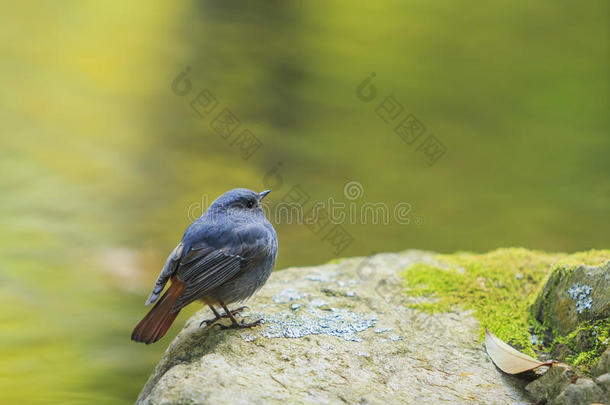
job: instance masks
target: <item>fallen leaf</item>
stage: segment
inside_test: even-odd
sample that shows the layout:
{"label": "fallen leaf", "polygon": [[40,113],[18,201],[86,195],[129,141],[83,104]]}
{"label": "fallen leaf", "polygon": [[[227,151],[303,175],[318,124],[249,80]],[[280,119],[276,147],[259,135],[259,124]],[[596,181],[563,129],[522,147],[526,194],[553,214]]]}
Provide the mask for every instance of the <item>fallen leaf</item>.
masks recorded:
{"label": "fallen leaf", "polygon": [[463,372],[459,375],[462,377],[469,376],[467,375],[472,375],[475,373],[469,372]]}
{"label": "fallen leaf", "polygon": [[486,328],[485,343],[487,352],[495,365],[504,372],[510,374],[516,374],[543,366],[549,366],[557,361],[541,362],[525,354],[520,352],[504,342]]}

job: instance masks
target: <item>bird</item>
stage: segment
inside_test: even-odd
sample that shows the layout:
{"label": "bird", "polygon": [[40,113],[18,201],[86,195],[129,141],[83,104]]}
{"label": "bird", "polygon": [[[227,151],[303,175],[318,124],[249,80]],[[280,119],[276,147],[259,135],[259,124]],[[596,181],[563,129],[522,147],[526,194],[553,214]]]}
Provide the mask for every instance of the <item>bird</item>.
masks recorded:
{"label": "bird", "polygon": [[[229,304],[245,301],[265,284],[275,264],[278,251],[278,239],[275,229],[265,216],[261,203],[270,190],[259,193],[243,188],[237,188],[228,191],[213,201],[207,210],[187,228],[180,242],[168,257],[145,304],[155,304],[134,329],[131,337],[132,341],[152,344],[164,336],[182,308],[198,300],[209,306],[215,318],[204,322],[209,325],[222,318],[231,318],[231,328],[246,328],[258,325],[261,320],[249,323],[238,322],[234,315],[247,307],[241,307],[232,311],[227,308]],[[225,312],[221,316],[214,306],[220,306]],[[169,280],[172,284],[159,298]]]}

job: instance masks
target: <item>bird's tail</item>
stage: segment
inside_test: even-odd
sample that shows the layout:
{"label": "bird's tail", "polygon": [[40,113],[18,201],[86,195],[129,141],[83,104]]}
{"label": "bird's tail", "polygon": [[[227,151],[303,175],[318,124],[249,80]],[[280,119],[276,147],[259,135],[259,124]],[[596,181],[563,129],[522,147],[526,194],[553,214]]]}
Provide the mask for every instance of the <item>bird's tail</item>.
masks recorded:
{"label": "bird's tail", "polygon": [[174,278],[171,285],[161,298],[137,325],[132,333],[131,340],[148,344],[156,342],[163,337],[172,324],[179,312],[179,310],[172,311],[173,306],[184,290],[186,284]]}

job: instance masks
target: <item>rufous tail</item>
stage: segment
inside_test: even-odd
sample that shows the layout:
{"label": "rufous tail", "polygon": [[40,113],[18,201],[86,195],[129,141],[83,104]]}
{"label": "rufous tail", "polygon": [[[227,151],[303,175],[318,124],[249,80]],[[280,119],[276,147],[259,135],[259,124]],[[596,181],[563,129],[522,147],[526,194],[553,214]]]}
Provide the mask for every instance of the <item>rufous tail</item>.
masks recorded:
{"label": "rufous tail", "polygon": [[173,306],[184,290],[186,284],[174,278],[171,285],[168,289],[154,306],[137,325],[132,333],[131,338],[133,341],[140,342],[147,344],[154,343],[163,337],[168,330],[179,313],[179,310],[172,311]]}

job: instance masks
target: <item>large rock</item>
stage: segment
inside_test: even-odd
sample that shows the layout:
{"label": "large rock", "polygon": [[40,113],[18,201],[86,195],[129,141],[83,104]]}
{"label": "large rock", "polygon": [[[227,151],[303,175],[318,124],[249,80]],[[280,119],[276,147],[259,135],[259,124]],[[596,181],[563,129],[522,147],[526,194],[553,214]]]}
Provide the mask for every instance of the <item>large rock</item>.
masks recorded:
{"label": "large rock", "polygon": [[220,330],[216,327],[198,327],[201,321],[211,316],[205,308],[194,315],[170,345],[138,398],[139,404],[302,403],[339,403],[500,404],[529,403],[518,379],[503,375],[489,360],[478,337],[479,325],[469,313],[457,311],[447,313],[427,314],[407,307],[408,298],[403,293],[399,272],[414,262],[433,262],[434,255],[424,252],[409,251],[399,254],[382,254],[366,258],[349,259],[316,267],[292,268],[275,272],[260,292],[248,303],[250,310],[242,313],[247,321],[262,318],[264,325],[246,330]]}
{"label": "large rock", "polygon": [[533,313],[538,321],[555,329],[561,335],[566,335],[576,329],[578,325],[584,321],[610,318],[610,261],[602,266],[590,266],[582,265],[574,267],[568,266],[558,268],[554,270],[534,304]]}

